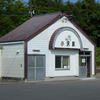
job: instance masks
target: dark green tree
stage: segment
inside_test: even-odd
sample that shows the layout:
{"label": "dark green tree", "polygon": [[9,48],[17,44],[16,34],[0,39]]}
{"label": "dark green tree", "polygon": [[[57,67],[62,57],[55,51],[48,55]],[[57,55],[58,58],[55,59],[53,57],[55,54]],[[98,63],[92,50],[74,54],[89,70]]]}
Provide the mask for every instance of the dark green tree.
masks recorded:
{"label": "dark green tree", "polygon": [[73,15],[72,19],[87,33],[91,38],[92,39],[97,43],[98,41],[99,36],[100,38],[99,34],[99,30],[98,28],[99,26],[99,22],[98,24],[99,20],[98,16],[97,18],[95,17],[99,15],[99,11],[100,7],[99,9],[100,4],[98,4],[94,1],[96,0],[77,0],[79,1],[74,4],[69,1],[63,6],[65,6],[64,8],[67,14],[72,15]]}
{"label": "dark green tree", "polygon": [[34,10],[36,15],[48,14],[49,13],[60,12],[63,6],[63,1],[61,0],[29,0],[29,3],[28,4],[32,12],[32,10]]}
{"label": "dark green tree", "polygon": [[[12,0],[8,0],[4,1],[6,0],[1,0],[0,3],[0,37],[1,37],[9,32],[24,22],[29,19],[29,17],[21,16],[19,15],[28,15],[28,14],[29,8],[28,10],[27,6],[23,5],[25,4],[23,3],[19,0],[18,1]],[[5,15],[6,16],[1,16],[1,15]],[[16,16],[17,15],[19,16]]]}

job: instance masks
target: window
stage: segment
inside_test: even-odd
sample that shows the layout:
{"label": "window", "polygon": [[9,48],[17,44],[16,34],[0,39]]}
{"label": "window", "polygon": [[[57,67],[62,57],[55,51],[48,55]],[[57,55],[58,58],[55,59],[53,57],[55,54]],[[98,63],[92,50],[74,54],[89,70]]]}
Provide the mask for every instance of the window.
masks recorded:
{"label": "window", "polygon": [[81,52],[80,50],[79,55],[90,55],[90,52]]}
{"label": "window", "polygon": [[69,56],[56,56],[55,59],[55,68],[58,69],[69,69],[70,68],[69,65]]}

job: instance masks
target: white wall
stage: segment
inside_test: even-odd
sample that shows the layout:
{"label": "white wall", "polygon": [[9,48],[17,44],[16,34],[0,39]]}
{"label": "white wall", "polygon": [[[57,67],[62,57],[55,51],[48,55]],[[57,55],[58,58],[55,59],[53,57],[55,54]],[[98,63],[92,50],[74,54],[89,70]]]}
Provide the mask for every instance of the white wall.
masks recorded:
{"label": "white wall", "polygon": [[[4,77],[11,77],[24,78],[24,45],[25,44],[21,43],[16,44],[18,43],[10,44],[12,43],[8,43],[6,44],[2,44],[3,49],[2,50],[2,66],[1,70],[2,68],[1,76]],[[19,53],[16,52],[19,51]],[[22,67],[21,65],[22,63]]]}
{"label": "white wall", "polygon": [[[78,68],[79,70],[78,61],[78,50],[51,50],[51,57],[50,66],[49,66],[51,70],[49,71],[51,71],[50,75],[51,73],[50,77],[61,76],[78,76],[79,74]],[[70,69],[66,70],[68,69],[64,70],[56,70],[55,67],[55,56],[57,55],[58,55],[62,56],[60,55],[65,56],[69,56],[70,58]]]}
{"label": "white wall", "polygon": [[[79,49],[80,48],[80,44],[78,39],[74,33],[70,31],[64,31],[60,33],[57,37],[57,40],[56,38],[54,45],[55,43],[54,47],[59,48],[78,48]],[[68,43],[71,45],[67,46],[67,42],[65,38],[68,38],[69,34],[71,36],[71,40],[67,40],[71,43]],[[72,42],[74,41],[75,42],[75,46],[72,46]],[[65,43],[63,44],[65,45],[61,46],[61,42]]]}
{"label": "white wall", "polygon": [[[60,19],[52,25],[46,29],[38,35],[32,39],[28,42],[28,48],[27,46],[28,52],[28,54],[45,54],[46,56],[46,69],[45,67],[46,71],[45,70],[46,74],[46,77],[51,77],[52,75],[56,76],[61,74],[63,77],[64,73],[66,75],[68,74],[69,75],[77,75],[79,74],[79,59],[78,56],[79,58],[78,51],[74,51],[75,52],[74,55],[71,55],[71,56],[71,60],[72,58],[77,61],[75,62],[76,61],[73,62],[77,65],[73,65],[75,66],[72,68],[73,64],[71,64],[71,71],[67,71],[67,74],[66,73],[66,71],[62,71],[64,72],[62,75],[62,73],[58,71],[54,71],[54,67],[55,65],[53,64],[54,60],[54,55],[56,54],[52,54],[54,53],[50,50],[49,49],[49,42],[52,35],[55,31],[56,30],[59,28],[64,27],[70,27],[77,31],[77,32],[79,35],[82,41],[83,47],[83,48],[87,48],[89,49],[85,51],[92,51],[92,75],[94,75],[94,47],[92,43],[91,45],[91,42],[76,28],[68,19],[66,23],[66,21],[61,21],[64,20],[64,17]],[[74,37],[77,44],[75,48],[78,48],[79,49],[80,46],[79,45],[77,37],[71,32],[67,33],[69,34],[69,33],[73,35],[72,39],[73,39],[74,42]],[[59,39],[60,37],[65,40],[64,37],[60,36],[59,37],[57,41],[56,40],[56,45],[54,46],[59,47]],[[36,50],[40,50],[40,52],[34,52],[32,51],[36,49]],[[63,32],[60,34],[65,35],[65,33]],[[67,52],[64,51],[65,54],[66,53],[67,55]],[[60,52],[60,53],[64,53],[62,52]],[[73,52],[72,50],[71,53],[72,54],[72,51]],[[53,65],[50,64],[52,63]],[[73,48],[72,46],[71,48]],[[78,63],[76,63],[77,62],[78,62]]]}
{"label": "white wall", "polygon": [[[46,76],[49,76],[50,75],[49,72],[50,74],[48,65],[49,59],[48,51],[49,53],[48,48],[48,41],[46,39],[42,39],[46,37],[44,36],[42,37],[41,35],[41,39],[37,40],[39,39],[35,39],[38,37],[36,37],[32,39],[28,42],[28,47],[27,45],[28,49],[27,47],[28,51],[28,54],[34,54],[32,55],[36,54],[41,55],[45,55],[46,60],[45,63],[46,61],[45,66],[45,70],[46,74],[45,72]],[[41,50],[39,52],[35,52],[32,50]]]}
{"label": "white wall", "polygon": [[[28,42],[28,54],[46,54],[48,49],[47,40],[36,40],[32,39],[32,40]],[[40,52],[36,52],[32,50],[40,50]]]}
{"label": "white wall", "polygon": [[1,53],[1,48],[0,50],[0,79],[1,77],[1,69],[2,65],[1,67],[2,63],[2,59],[1,61],[2,58]]}
{"label": "white wall", "polygon": [[[78,62],[79,64],[78,57],[79,57],[78,50],[50,50],[49,52],[48,47],[48,41],[46,40],[36,40],[36,36],[34,40],[34,38],[29,41],[28,44],[28,48],[27,48],[28,50],[28,54],[34,54],[32,55],[37,54],[41,54],[39,55],[44,54],[46,57],[46,66],[45,71],[46,77],[63,76],[71,76],[69,75],[73,76],[71,75],[78,76],[79,74],[79,69]],[[55,71],[55,55],[70,55],[70,70],[63,70]],[[40,52],[33,52],[33,50],[40,50]]]}
{"label": "white wall", "polygon": [[48,38],[50,39],[54,31],[61,27],[70,27],[74,29],[75,31],[76,29],[76,31],[79,35],[81,39],[83,47],[84,48],[89,48],[86,50],[82,50],[85,51],[92,51],[92,57],[91,55],[92,61],[92,75],[96,74],[93,72],[95,72],[94,69],[95,65],[94,60],[94,45],[81,33],[68,19],[66,24],[65,20],[64,22],[61,21],[65,18],[64,17],[62,18],[55,23],[49,27],[48,31],[48,35],[49,37]]}

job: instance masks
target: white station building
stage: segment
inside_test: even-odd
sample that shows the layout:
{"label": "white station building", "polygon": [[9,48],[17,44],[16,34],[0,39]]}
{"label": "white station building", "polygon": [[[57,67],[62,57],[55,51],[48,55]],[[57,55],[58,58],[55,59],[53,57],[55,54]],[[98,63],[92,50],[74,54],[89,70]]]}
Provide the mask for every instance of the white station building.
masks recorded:
{"label": "white station building", "polygon": [[83,78],[90,77],[90,78],[96,75],[96,45],[89,37],[74,21],[70,19],[66,13],[52,13],[54,14],[50,14],[39,16],[37,16],[33,17],[7,34],[1,38],[0,39],[0,78],[18,78],[23,79],[29,81],[42,80],[53,79],[58,78],[58,79],[70,77],[76,77]]}

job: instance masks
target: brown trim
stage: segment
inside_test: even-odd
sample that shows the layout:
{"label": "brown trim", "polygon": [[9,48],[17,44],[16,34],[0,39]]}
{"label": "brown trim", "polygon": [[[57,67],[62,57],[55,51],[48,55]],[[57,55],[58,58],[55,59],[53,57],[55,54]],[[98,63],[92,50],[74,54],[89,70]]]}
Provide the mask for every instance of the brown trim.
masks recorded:
{"label": "brown trim", "polygon": [[45,66],[44,71],[45,71],[44,74],[44,80],[46,77],[46,59],[47,57],[45,53],[45,64],[44,68]]}
{"label": "brown trim", "polygon": [[25,68],[24,66],[25,70],[24,72],[25,72],[24,76],[26,80],[27,78],[27,42],[25,42],[25,48],[24,46],[25,50],[25,54],[24,52],[25,58],[24,57]]}
{"label": "brown trim", "polygon": [[94,55],[95,65],[94,63],[95,67],[95,76],[96,74],[96,45],[94,48]]}
{"label": "brown trim", "polygon": [[92,50],[90,53],[91,57],[90,58],[90,65],[91,63],[90,68],[90,74],[92,77]]}
{"label": "brown trim", "polygon": [[59,31],[59,30],[63,29],[61,28],[63,27],[59,28],[53,33],[49,42],[49,49],[53,49],[53,42],[56,35]]}
{"label": "brown trim", "polygon": [[53,49],[58,49],[69,50],[80,50],[80,47],[79,49],[77,48],[55,48]]}
{"label": "brown trim", "polygon": [[31,40],[33,38],[46,29],[51,25],[64,16],[63,15],[61,16],[59,15],[63,13],[60,13],[57,17],[52,20],[49,24],[45,25],[42,29],[38,30],[35,34],[26,40],[27,41]]}
{"label": "brown trim", "polygon": [[96,44],[85,32],[73,21],[70,22],[83,34],[93,45],[97,45]]}

